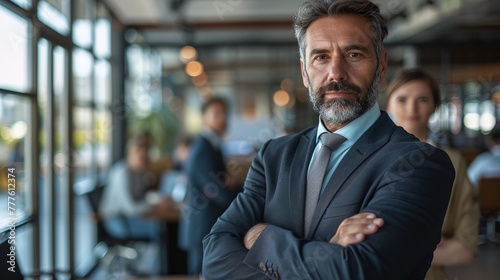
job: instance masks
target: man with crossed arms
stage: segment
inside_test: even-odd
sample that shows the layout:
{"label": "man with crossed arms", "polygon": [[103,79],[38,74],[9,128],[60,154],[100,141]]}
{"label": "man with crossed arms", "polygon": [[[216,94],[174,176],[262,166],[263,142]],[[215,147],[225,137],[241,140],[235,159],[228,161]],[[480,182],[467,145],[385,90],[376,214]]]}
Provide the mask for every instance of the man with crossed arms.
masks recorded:
{"label": "man with crossed arms", "polygon": [[[444,152],[422,142],[395,125],[376,103],[379,84],[384,80],[387,67],[387,54],[382,45],[387,32],[386,23],[377,6],[367,0],[334,1],[307,1],[298,11],[294,25],[300,49],[300,61],[304,85],[309,89],[310,99],[319,116],[318,125],[296,134],[271,140],[264,144],[251,166],[245,184],[245,189],[219,219],[204,240],[203,276],[208,279],[423,279],[431,263],[433,252],[440,239],[440,231],[454,177],[453,166]],[[323,166],[327,169],[316,187],[318,179],[315,161],[322,159],[331,135],[339,139],[336,147],[329,147],[330,154]]]}

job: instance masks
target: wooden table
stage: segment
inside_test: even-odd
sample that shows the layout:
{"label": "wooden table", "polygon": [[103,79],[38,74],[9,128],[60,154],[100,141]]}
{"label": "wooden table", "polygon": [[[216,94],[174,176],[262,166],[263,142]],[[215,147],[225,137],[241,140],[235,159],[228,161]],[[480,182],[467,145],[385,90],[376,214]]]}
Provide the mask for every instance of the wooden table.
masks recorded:
{"label": "wooden table", "polygon": [[[162,266],[161,275],[188,273],[187,272],[187,253],[178,248],[178,239],[179,222],[181,211],[178,205],[165,206],[165,205],[154,207],[149,212],[145,214],[146,218],[157,220],[160,224],[162,233],[160,243],[161,243],[160,250],[160,263],[169,265]],[[174,279],[190,279],[192,278],[171,278]],[[161,280],[165,278],[157,278]],[[171,279],[170,277],[165,279]]]}
{"label": "wooden table", "polygon": [[180,217],[181,213],[180,205],[168,198],[164,198],[161,202],[155,205],[149,210],[145,214],[144,212],[144,217],[161,221],[168,222],[178,222]]}

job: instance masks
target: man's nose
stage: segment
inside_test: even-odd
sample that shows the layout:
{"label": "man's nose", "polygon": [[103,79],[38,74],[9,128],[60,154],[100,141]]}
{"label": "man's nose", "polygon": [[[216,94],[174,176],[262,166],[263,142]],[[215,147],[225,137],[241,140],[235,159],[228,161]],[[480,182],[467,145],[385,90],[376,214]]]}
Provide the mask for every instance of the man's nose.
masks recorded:
{"label": "man's nose", "polygon": [[347,80],[347,65],[344,59],[340,55],[336,55],[334,56],[333,56],[328,66],[328,82],[338,82]]}

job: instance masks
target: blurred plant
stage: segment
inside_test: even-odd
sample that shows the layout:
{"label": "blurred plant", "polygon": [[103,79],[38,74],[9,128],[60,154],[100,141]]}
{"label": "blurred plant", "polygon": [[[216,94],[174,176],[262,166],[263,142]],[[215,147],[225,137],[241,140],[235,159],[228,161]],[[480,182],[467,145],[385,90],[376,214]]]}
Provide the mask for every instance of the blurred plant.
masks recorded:
{"label": "blurred plant", "polygon": [[146,131],[151,134],[153,145],[153,149],[155,149],[162,154],[169,154],[174,150],[178,136],[181,131],[181,123],[175,114],[168,107],[161,105],[159,109],[155,110],[144,116],[144,115],[133,114],[130,119],[128,133],[129,131],[129,136]]}

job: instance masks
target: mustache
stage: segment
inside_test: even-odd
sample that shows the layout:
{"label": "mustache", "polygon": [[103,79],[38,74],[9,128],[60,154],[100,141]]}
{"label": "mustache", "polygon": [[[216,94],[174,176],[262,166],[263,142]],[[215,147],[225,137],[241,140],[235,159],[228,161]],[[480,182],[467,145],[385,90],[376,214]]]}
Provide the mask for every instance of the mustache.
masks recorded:
{"label": "mustache", "polygon": [[348,91],[353,92],[358,95],[362,93],[362,89],[356,85],[346,81],[342,81],[338,82],[332,82],[319,88],[318,93],[322,96],[324,96],[327,91]]}

